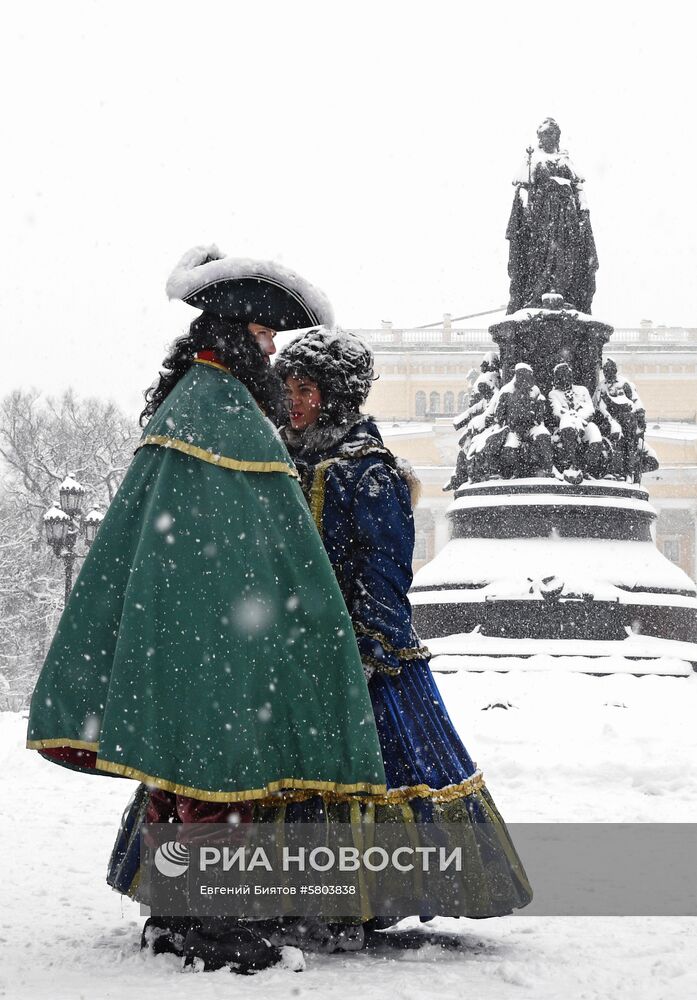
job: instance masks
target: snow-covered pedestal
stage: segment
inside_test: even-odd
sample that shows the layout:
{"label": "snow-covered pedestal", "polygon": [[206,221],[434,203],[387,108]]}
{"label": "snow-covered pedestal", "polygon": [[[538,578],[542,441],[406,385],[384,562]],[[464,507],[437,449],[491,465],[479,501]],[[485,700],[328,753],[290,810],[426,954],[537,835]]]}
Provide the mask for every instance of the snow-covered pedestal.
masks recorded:
{"label": "snow-covered pedestal", "polygon": [[585,385],[592,395],[596,387],[603,349],[613,333],[613,327],[577,310],[562,307],[561,296],[547,295],[545,300],[558,300],[554,308],[525,308],[490,326],[488,330],[499,350],[503,383],[513,377],[515,365],[521,361],[534,364],[536,383],[545,394],[552,386],[552,369],[561,360],[568,362],[573,369],[575,380]]}
{"label": "snow-covered pedestal", "polygon": [[538,667],[541,657],[563,657],[566,666],[599,674],[618,671],[686,674],[697,661],[697,590],[688,576],[658,552],[650,529],[656,516],[641,486],[609,481],[587,481],[576,487],[555,479],[531,478],[468,484],[460,488],[447,514],[452,523],[452,539],[438,556],[416,574],[411,594],[416,628],[434,653],[433,669],[510,669],[510,665]]}

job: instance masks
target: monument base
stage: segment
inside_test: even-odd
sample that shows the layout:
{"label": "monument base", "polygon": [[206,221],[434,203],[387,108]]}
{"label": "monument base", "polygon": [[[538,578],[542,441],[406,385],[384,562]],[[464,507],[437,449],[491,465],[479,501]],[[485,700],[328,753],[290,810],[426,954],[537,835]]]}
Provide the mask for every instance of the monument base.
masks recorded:
{"label": "monument base", "polygon": [[574,487],[555,479],[521,479],[508,481],[498,480],[461,487],[448,513],[452,526],[452,539],[435,559],[416,574],[410,595],[417,631],[433,652],[443,656],[532,658],[538,655],[604,659],[607,668],[596,672],[613,672],[612,663],[625,658],[648,665],[663,660],[697,664],[697,588],[687,575],[659,552],[653,541],[651,527],[656,515],[642,487],[611,481],[591,481]]}

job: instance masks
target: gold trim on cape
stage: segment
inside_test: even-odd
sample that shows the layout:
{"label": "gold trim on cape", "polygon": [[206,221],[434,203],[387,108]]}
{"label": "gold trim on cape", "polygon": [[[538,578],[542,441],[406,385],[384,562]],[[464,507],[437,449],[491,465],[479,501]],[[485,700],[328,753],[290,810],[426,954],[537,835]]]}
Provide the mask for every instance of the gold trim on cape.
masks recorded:
{"label": "gold trim on cape", "polygon": [[220,370],[229,375],[233,374],[231,370],[222,364],[218,362],[216,362],[206,359],[196,357],[192,360],[196,363],[206,365],[216,369]]}
{"label": "gold trim on cape", "polygon": [[215,792],[177,783],[148,774],[136,768],[97,758],[96,768],[108,773],[136,779],[170,792],[206,801],[221,802],[233,802],[268,798],[271,801],[281,801],[285,788],[291,792],[308,790],[312,793],[333,793],[349,796],[353,793],[363,793],[371,796],[385,794],[386,786],[381,784],[359,783],[348,784],[310,779],[283,778],[268,783],[260,789]]}
{"label": "gold trim on cape", "polygon": [[26,745],[27,748],[36,750],[63,747],[98,752],[99,750],[99,743],[69,739],[70,738],[52,738],[50,739],[27,740]]}
{"label": "gold trim on cape", "polygon": [[179,439],[158,435],[148,435],[141,440],[135,450],[137,451],[144,446],[151,445],[170,448],[214,465],[234,471],[258,473],[284,473],[295,479],[299,477],[296,469],[284,462],[263,462],[240,460],[219,455],[209,450],[190,444]]}
{"label": "gold trim on cape", "polygon": [[[95,768],[110,774],[135,779],[170,792],[206,801],[229,802],[252,800],[265,800],[270,804],[305,800],[318,793],[335,802],[349,802],[364,798],[376,805],[388,805],[405,803],[414,798],[428,798],[436,802],[446,802],[472,794],[486,786],[481,770],[461,782],[438,789],[422,784],[388,790],[385,785],[362,783],[347,784],[309,779],[281,779],[268,783],[261,789],[213,792],[176,783],[146,773],[136,768],[98,759]],[[100,744],[61,738],[28,741],[27,748],[36,750],[59,747],[98,751]]]}

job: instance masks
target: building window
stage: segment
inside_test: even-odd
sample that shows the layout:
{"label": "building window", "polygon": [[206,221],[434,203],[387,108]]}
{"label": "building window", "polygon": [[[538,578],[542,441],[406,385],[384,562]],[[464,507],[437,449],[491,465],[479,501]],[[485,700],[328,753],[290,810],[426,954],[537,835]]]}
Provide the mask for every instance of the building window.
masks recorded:
{"label": "building window", "polygon": [[663,540],[662,545],[662,550],[665,557],[675,563],[679,563],[680,559],[680,540],[675,538],[668,538]]}
{"label": "building window", "polygon": [[464,390],[459,392],[458,397],[458,411],[460,412],[466,409],[468,404],[469,393]]}
{"label": "building window", "polygon": [[446,391],[444,395],[444,413],[447,415],[452,415],[454,412],[454,393],[450,391]]}
{"label": "building window", "polygon": [[415,541],[413,553],[413,561],[427,561],[429,554],[429,537],[425,531],[417,531],[415,538]]}
{"label": "building window", "polygon": [[432,558],[434,549],[435,524],[432,511],[419,507],[414,513],[415,543],[412,561],[417,564],[421,564]]}
{"label": "building window", "polygon": [[430,395],[430,411],[432,414],[436,414],[440,413],[440,394],[436,392],[432,392]]}
{"label": "building window", "polygon": [[426,412],[427,400],[426,393],[422,391],[417,391],[415,399],[415,413],[416,417],[421,417],[425,416]]}

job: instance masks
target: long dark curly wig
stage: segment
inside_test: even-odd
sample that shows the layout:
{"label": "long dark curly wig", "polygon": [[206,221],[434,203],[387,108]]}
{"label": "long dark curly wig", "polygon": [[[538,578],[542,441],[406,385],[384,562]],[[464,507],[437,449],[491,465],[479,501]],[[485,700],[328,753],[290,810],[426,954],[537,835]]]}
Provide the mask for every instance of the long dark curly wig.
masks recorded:
{"label": "long dark curly wig", "polygon": [[267,416],[279,426],[287,421],[287,405],[284,384],[268,362],[264,353],[244,321],[205,312],[191,322],[188,332],[174,342],[162,365],[164,371],[160,372],[159,379],[144,392],[146,404],[140,416],[141,427],[152,416],[190,367],[198,351],[214,351],[217,357],[246,387]]}

